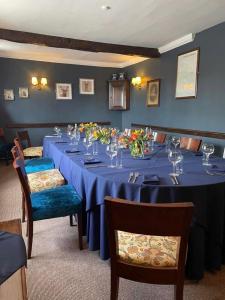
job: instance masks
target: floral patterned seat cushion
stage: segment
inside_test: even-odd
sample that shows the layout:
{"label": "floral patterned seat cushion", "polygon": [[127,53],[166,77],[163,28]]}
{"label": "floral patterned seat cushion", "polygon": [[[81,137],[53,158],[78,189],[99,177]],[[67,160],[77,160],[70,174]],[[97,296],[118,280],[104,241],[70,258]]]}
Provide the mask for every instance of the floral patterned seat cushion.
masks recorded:
{"label": "floral patterned seat cushion", "polygon": [[29,147],[24,149],[23,152],[24,156],[27,157],[42,157],[43,147],[41,146],[37,147]]}
{"label": "floral patterned seat cushion", "polygon": [[54,188],[58,186],[61,186],[65,184],[65,181],[58,169],[53,169],[49,170],[33,173],[27,175],[28,179],[28,181],[31,193],[38,192],[42,191],[43,190]]}
{"label": "floral patterned seat cushion", "polygon": [[135,264],[154,267],[175,267],[177,264],[177,258],[180,240],[180,237],[157,236],[145,235],[130,233],[122,231],[117,231],[118,235],[118,247],[117,252],[120,260],[130,263]]}

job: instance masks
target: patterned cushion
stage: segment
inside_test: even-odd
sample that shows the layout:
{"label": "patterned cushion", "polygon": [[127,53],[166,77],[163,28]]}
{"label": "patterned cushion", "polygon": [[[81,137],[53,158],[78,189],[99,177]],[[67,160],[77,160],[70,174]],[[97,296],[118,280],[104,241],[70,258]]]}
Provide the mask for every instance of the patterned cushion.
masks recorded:
{"label": "patterned cushion", "polygon": [[58,187],[50,189],[35,193],[31,193],[32,215],[34,221],[38,220],[61,217],[71,215],[77,213],[81,210],[82,204],[81,205],[82,200],[74,188],[70,185],[66,185]]}
{"label": "patterned cushion", "polygon": [[31,193],[36,192],[37,192],[48,189],[58,187],[56,186],[61,186],[65,184],[65,181],[58,169],[53,169],[49,170],[33,173],[27,175],[28,179],[28,181]]}
{"label": "patterned cushion", "polygon": [[42,157],[43,147],[27,147],[29,148],[25,148],[23,151],[24,156],[27,157]]}
{"label": "patterned cushion", "polygon": [[47,170],[54,169],[54,163],[52,159],[48,158],[33,158],[35,159],[25,160],[25,170],[27,174],[43,171]]}
{"label": "patterned cushion", "polygon": [[122,231],[118,231],[118,248],[117,250],[120,260],[130,263],[135,264],[147,266],[158,267],[172,267],[176,266],[177,262],[177,250],[179,247],[180,237],[157,236],[145,235],[130,233]]}

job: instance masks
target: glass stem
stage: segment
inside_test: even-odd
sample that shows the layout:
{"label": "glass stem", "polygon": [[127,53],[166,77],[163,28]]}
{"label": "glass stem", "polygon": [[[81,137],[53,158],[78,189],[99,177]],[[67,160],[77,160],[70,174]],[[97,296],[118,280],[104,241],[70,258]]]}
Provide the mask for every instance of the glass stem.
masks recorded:
{"label": "glass stem", "polygon": [[173,162],[173,174],[176,174],[176,164],[177,163]]}

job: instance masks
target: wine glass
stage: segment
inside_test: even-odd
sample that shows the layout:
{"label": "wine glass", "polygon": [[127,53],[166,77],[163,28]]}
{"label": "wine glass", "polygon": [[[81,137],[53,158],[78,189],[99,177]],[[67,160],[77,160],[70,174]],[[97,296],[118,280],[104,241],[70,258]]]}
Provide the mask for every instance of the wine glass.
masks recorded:
{"label": "wine glass", "polygon": [[209,156],[214,153],[214,145],[212,144],[203,143],[201,149],[202,147],[202,152],[204,153],[205,157],[205,159],[203,161],[203,165],[210,166],[212,165],[209,162]]}
{"label": "wine glass", "polygon": [[56,135],[60,137],[61,135],[61,129],[59,127],[56,126],[55,125],[54,130],[56,134]]}
{"label": "wine glass", "polygon": [[108,167],[112,168],[116,167],[113,164],[113,158],[117,156],[118,150],[117,145],[115,144],[110,144],[106,146],[106,154],[110,157],[110,161],[111,161],[109,166]]}
{"label": "wine glass", "polygon": [[67,135],[70,140],[70,141],[69,145],[73,145],[72,139],[73,141],[74,136],[72,131],[69,131],[68,130]]}
{"label": "wine glass", "polygon": [[73,144],[75,147],[75,149],[76,151],[80,140],[80,132],[79,131],[75,131],[74,129],[73,134]]}
{"label": "wine glass", "polygon": [[86,149],[86,153],[83,155],[90,156],[91,156],[91,153],[89,151],[90,146],[91,147],[93,142],[92,141],[92,140],[88,138],[84,138],[83,141],[83,143]]}
{"label": "wine glass", "polygon": [[169,160],[172,164],[173,168],[173,172],[168,175],[177,176],[179,175],[179,173],[178,175],[176,167],[177,163],[178,163],[182,161],[183,157],[180,151],[175,149],[170,151],[169,150],[168,158]]}
{"label": "wine glass", "polygon": [[176,136],[173,136],[171,139],[171,141],[175,148],[175,150],[180,143],[180,137]]}

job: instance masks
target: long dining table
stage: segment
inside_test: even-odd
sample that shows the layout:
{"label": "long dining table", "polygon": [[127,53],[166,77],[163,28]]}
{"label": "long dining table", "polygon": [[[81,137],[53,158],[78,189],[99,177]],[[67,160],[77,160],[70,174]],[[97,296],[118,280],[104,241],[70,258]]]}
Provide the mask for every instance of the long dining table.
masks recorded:
{"label": "long dining table", "polygon": [[[215,271],[220,269],[225,260],[225,160],[217,157],[211,158],[212,166],[210,173],[203,167],[201,154],[183,150],[182,153],[184,157],[183,166],[184,172],[179,177],[179,184],[174,184],[169,175],[172,170],[171,164],[168,160],[165,145],[155,145],[154,150],[143,159],[135,159],[131,157],[129,150],[123,150],[123,168],[109,168],[109,159],[105,152],[106,146],[98,144],[99,153],[96,157],[100,162],[93,165],[83,163],[85,149],[82,143],[79,143],[79,152],[74,153],[67,137],[60,138],[52,136],[44,137],[43,145],[44,149],[44,156],[52,158],[55,164],[67,181],[75,187],[77,191],[83,198],[86,217],[86,233],[89,250],[99,250],[101,259],[109,259],[109,253],[106,222],[105,217],[104,197],[107,195],[139,202],[153,203],[194,202],[194,211],[189,240],[186,267],[186,274],[189,279],[198,280],[204,277],[204,270]],[[143,184],[145,176],[156,175],[160,182],[150,184]],[[128,182],[129,174],[137,171],[139,175],[135,183]]]}

